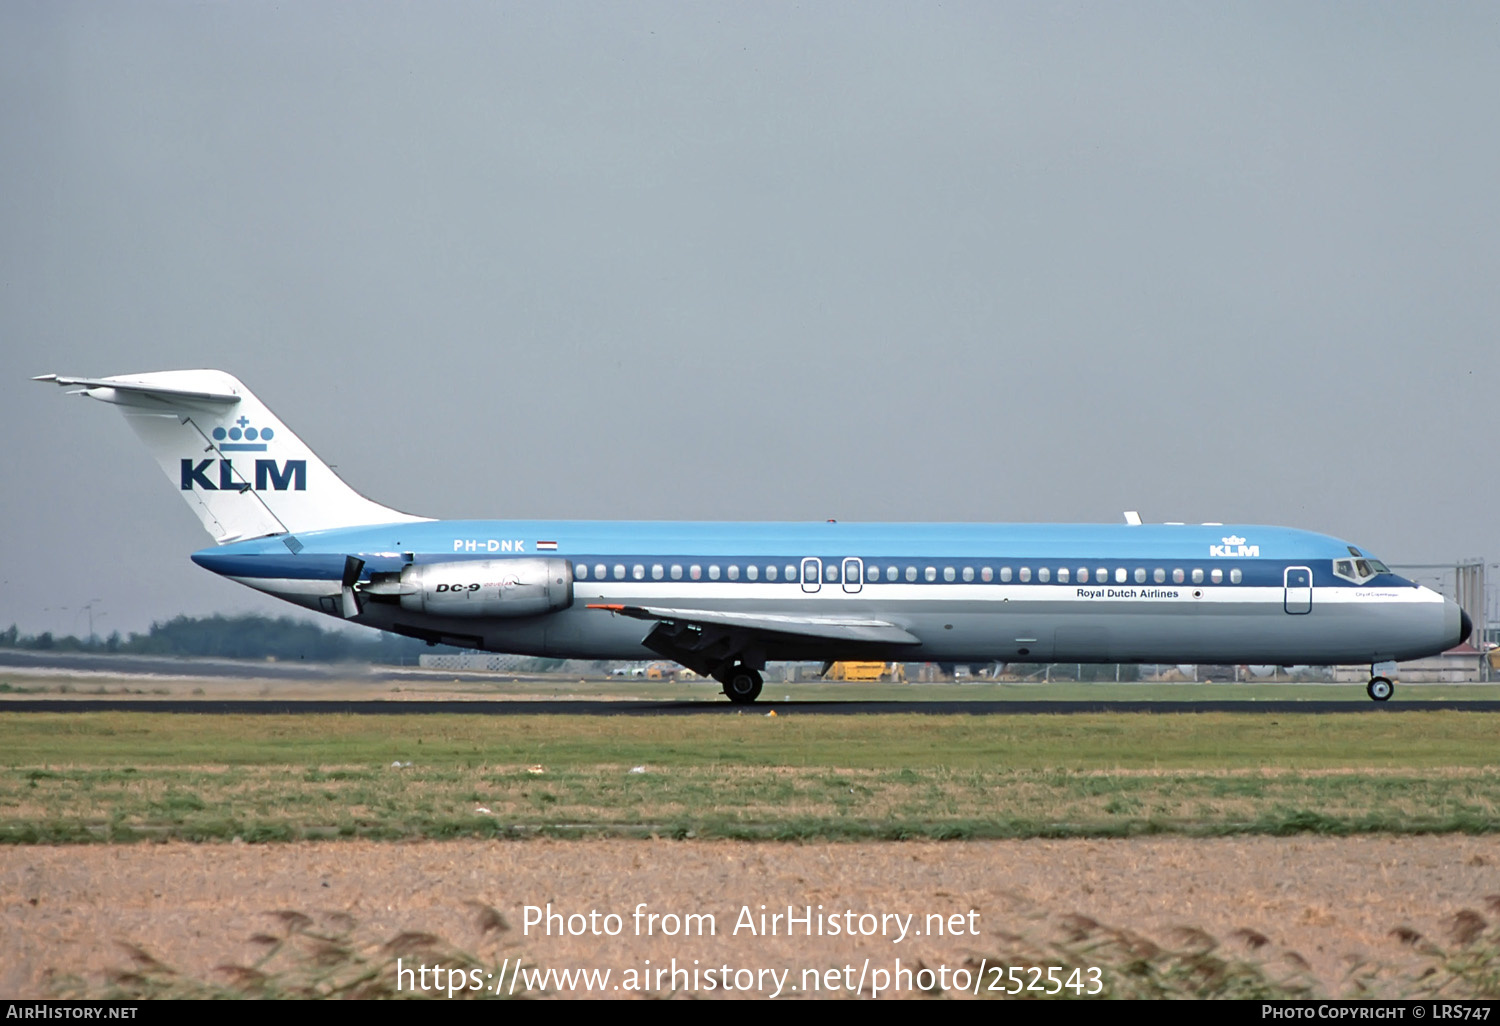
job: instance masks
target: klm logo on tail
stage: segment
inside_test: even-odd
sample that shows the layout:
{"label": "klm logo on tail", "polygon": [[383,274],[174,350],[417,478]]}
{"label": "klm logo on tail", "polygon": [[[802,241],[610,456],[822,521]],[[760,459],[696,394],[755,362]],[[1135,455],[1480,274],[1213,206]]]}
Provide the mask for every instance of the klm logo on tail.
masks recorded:
{"label": "klm logo on tail", "polygon": [[[275,459],[255,459],[253,485],[234,469],[232,458],[206,459],[199,461],[185,458],[180,461],[180,490],[229,491],[269,491],[306,491],[306,460],[287,460],[280,464]],[[212,429],[212,436],[220,452],[265,452],[276,433],[272,427],[257,428],[251,425],[248,417],[241,416],[228,427],[219,426]],[[216,481],[210,470],[215,462],[217,466]]]}
{"label": "klm logo on tail", "polygon": [[[252,487],[248,481],[237,480],[231,459],[206,459],[196,462],[187,457],[180,460],[180,478],[181,490],[188,491],[198,489],[209,491],[245,491]],[[257,491],[284,491],[289,490],[306,491],[306,471],[307,461],[302,459],[287,460],[280,464],[272,459],[256,459],[255,463],[253,488]],[[218,464],[216,482],[208,475],[214,463]]]}
{"label": "klm logo on tail", "polygon": [[266,451],[268,442],[274,437],[274,429],[250,427],[248,417],[241,416],[227,429],[222,426],[214,428],[212,435],[221,451]]}

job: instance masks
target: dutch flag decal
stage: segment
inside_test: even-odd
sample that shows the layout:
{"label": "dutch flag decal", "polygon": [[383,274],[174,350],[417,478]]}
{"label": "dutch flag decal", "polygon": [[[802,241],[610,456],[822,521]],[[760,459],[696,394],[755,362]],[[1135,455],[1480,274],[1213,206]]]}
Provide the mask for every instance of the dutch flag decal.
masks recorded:
{"label": "dutch flag decal", "polygon": [[536,549],[539,551],[556,551],[558,546],[557,541],[536,541]]}

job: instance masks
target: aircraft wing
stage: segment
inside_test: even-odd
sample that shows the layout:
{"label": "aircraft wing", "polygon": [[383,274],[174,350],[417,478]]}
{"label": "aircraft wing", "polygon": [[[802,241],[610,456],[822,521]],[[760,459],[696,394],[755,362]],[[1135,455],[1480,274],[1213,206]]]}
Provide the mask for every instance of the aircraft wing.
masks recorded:
{"label": "aircraft wing", "polygon": [[863,618],[794,616],[774,614],[602,604],[590,604],[588,608],[606,610],[638,619],[682,626],[706,628],[710,627],[769,634],[791,635],[804,638],[834,641],[908,645],[920,645],[920,639],[898,625],[887,621]]}

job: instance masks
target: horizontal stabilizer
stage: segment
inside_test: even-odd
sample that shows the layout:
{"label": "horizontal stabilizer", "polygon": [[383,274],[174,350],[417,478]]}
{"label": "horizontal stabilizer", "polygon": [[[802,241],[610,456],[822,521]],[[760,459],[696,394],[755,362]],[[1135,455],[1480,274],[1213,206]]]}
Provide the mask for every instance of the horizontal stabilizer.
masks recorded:
{"label": "horizontal stabilizer", "polygon": [[168,400],[189,400],[211,403],[234,404],[240,402],[241,396],[230,391],[207,391],[165,386],[147,381],[134,381],[127,377],[101,378],[80,378],[48,374],[35,377],[31,380],[56,383],[61,386],[79,386],[87,393],[105,389],[126,393],[132,397],[158,397]]}

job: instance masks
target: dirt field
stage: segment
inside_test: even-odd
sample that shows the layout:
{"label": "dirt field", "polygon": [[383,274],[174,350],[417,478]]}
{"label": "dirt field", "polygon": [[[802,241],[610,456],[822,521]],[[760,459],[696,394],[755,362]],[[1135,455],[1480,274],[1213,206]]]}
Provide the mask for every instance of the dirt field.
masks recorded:
{"label": "dirt field", "polygon": [[[303,912],[320,929],[348,926],[372,947],[405,932],[426,931],[485,960],[520,956],[537,968],[609,967],[615,985],[626,971],[669,966],[791,970],[786,987],[797,986],[803,970],[853,969],[852,983],[868,957],[873,968],[958,966],[1003,952],[1012,933],[1040,941],[1061,937],[1072,915],[1131,929],[1169,947],[1193,943],[1183,926],[1205,931],[1222,941],[1221,951],[1265,963],[1279,978],[1306,962],[1324,994],[1343,994],[1350,967],[1371,961],[1396,969],[1413,964],[1416,950],[1392,932],[1407,929],[1449,946],[1455,915],[1466,909],[1495,919],[1491,897],[1500,893],[1500,838],[1438,837],[1181,839],[796,845],[661,841],[363,843],[13,847],[0,849],[0,997],[46,997],[50,972],[101,982],[106,969],[131,965],[124,941],[185,973],[225,983],[218,965],[251,963],[264,949],[249,938],[286,929],[276,912]],[[745,905],[753,916],[822,904],[824,916],[907,914],[915,932],[936,912],[960,935],[896,938],[897,920],[885,919],[888,936],[757,936],[735,925]],[[557,912],[619,914],[620,936],[548,937],[526,927],[523,906],[551,904]],[[714,913],[715,936],[637,936],[633,912],[641,902],[647,913]],[[499,910],[509,929],[480,932],[484,905]]]}

